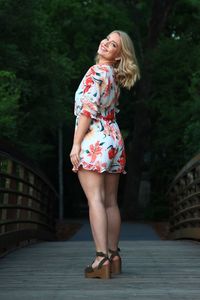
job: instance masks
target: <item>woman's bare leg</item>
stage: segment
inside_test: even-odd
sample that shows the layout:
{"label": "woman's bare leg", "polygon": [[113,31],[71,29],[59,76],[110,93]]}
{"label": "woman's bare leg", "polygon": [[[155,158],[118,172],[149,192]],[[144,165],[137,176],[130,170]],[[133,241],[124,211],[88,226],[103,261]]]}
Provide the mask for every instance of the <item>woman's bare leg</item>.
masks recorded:
{"label": "woman's bare leg", "polygon": [[[96,250],[102,252],[106,254],[108,253],[108,236],[107,217],[105,207],[105,190],[104,183],[105,175],[104,173],[100,174],[96,172],[92,171],[88,171],[81,168],[78,172],[78,176],[82,187],[88,200],[89,210],[89,215],[90,221],[94,242],[95,242]],[[97,266],[102,257],[97,257],[94,262],[92,266],[95,267]]]}
{"label": "woman's bare leg", "polygon": [[119,180],[119,174],[114,174],[106,173],[105,176],[105,203],[108,222],[108,248],[112,250],[117,250],[118,246],[120,233],[121,223],[121,218],[119,209],[117,201],[117,197]]}

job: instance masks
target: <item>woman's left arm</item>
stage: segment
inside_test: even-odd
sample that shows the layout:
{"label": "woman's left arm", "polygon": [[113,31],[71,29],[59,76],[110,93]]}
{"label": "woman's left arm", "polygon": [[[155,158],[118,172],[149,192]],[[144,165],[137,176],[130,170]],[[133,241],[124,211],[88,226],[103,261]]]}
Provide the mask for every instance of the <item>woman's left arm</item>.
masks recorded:
{"label": "woman's left arm", "polygon": [[73,167],[73,171],[76,172],[77,172],[80,158],[81,144],[84,137],[87,132],[91,122],[91,118],[90,117],[83,114],[81,114],[78,121],[78,125],[74,133],[74,137],[72,149],[70,153],[70,157]]}

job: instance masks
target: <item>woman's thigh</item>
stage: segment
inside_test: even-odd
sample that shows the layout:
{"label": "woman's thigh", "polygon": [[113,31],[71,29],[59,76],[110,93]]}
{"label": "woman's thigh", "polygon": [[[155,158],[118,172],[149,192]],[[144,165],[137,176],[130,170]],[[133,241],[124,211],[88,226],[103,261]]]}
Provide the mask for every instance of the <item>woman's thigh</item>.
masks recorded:
{"label": "woman's thigh", "polygon": [[80,168],[78,172],[78,174],[79,180],[86,196],[89,202],[93,200],[93,201],[97,200],[101,200],[104,201],[105,191],[105,186],[104,182],[105,178],[105,173],[100,173],[93,171],[86,170],[82,168]]}

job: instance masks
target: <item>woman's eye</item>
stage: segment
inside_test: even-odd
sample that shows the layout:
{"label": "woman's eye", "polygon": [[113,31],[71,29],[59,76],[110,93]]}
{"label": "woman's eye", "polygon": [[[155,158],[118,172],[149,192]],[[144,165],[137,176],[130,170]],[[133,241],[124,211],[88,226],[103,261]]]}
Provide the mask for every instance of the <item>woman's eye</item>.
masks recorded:
{"label": "woman's eye", "polygon": [[116,44],[114,43],[112,43],[112,45],[115,49],[116,48]]}

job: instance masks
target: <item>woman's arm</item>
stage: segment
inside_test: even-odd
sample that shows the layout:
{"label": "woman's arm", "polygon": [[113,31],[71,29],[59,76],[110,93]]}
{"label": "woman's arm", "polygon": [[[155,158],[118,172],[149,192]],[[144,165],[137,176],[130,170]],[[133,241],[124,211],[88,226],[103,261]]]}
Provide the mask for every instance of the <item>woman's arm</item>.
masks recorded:
{"label": "woman's arm", "polygon": [[73,167],[73,171],[75,171],[75,173],[78,169],[78,166],[80,158],[79,155],[80,155],[81,147],[81,143],[84,137],[87,132],[91,122],[91,118],[83,114],[81,114],[78,121],[78,125],[75,131],[74,136],[73,144],[72,149],[70,153],[70,157]]}

